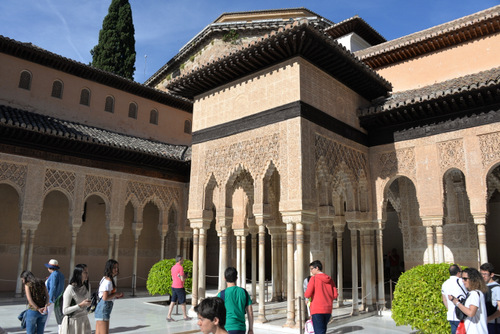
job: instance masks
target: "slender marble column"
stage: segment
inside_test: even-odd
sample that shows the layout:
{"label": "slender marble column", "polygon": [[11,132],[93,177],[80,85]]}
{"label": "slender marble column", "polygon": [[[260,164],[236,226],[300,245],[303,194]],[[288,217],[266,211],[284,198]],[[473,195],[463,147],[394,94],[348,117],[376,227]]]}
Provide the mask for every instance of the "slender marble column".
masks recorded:
{"label": "slender marble column", "polygon": [[487,263],[488,261],[487,249],[486,236],[485,224],[477,224],[478,237],[479,247],[480,262],[483,263]]}
{"label": "slender marble column", "polygon": [[27,237],[29,234],[29,230],[24,228],[21,228],[21,236],[20,241],[19,256],[17,274],[16,278],[17,278],[15,294],[16,297],[21,297],[22,295],[22,280],[20,279],[20,275],[21,275],[24,269],[24,265],[26,253],[26,242]]}
{"label": "slender marble column", "polygon": [[435,263],[434,262],[434,238],[433,227],[431,226],[427,226],[426,229],[427,244],[428,254],[428,262],[431,264]]}
{"label": "slender marble column", "polygon": [[272,276],[272,300],[270,300],[274,302],[277,301],[277,289],[278,283],[277,281],[278,277],[277,273],[278,269],[277,254],[277,239],[278,237],[274,231],[271,235],[271,256],[272,262],[271,266]]}
{"label": "slender marble column", "polygon": [[361,272],[361,310],[363,311],[367,311],[368,306],[367,300],[369,292],[367,284],[368,278],[367,276],[368,274],[366,266],[368,265],[366,247],[366,230],[360,230],[359,235],[360,248]]}
{"label": "slender marble column", "polygon": [[34,246],[35,230],[30,229],[28,240],[29,240],[28,249],[28,253],[27,266],[27,270],[31,271],[32,269],[32,262]]}
{"label": "slender marble column", "polygon": [[[295,292],[296,306],[296,314],[299,315],[302,308],[303,313],[302,319],[304,319],[304,314],[305,309],[302,304],[299,308],[299,303],[301,302],[303,295],[304,268],[304,225],[301,223],[296,223],[296,229],[295,233],[296,237],[296,282]],[[296,323],[300,318],[296,319]],[[299,324],[300,327],[304,324]]]}
{"label": "slender marble column", "polygon": [[237,279],[237,285],[241,287],[241,272],[242,274],[241,267],[241,235],[236,235],[236,267],[238,274],[239,272],[239,276]]}
{"label": "slender marble column", "polygon": [[385,294],[384,271],[383,247],[383,231],[380,227],[377,230],[377,240],[376,238],[377,246],[377,263],[378,285],[378,303],[379,307],[385,308]]}
{"label": "slender marble column", "polygon": [[259,227],[259,231],[258,233],[259,237],[258,241],[259,245],[259,295],[258,302],[259,306],[258,317],[255,321],[259,323],[264,323],[268,321],[265,315],[265,243],[266,227],[262,223]]}
{"label": "slender marble column", "polygon": [[295,307],[294,298],[295,294],[294,291],[294,250],[294,225],[291,223],[287,223],[287,320],[285,326],[290,327],[295,327]]}
{"label": "slender marble column", "polygon": [[72,232],[71,244],[70,257],[70,264],[68,269],[68,273],[69,273],[68,277],[71,277],[73,270],[73,268],[75,268],[76,247],[77,237],[77,233],[78,233],[73,227]]}
{"label": "slender marble column", "polygon": [[108,259],[111,259],[113,255],[113,249],[114,239],[114,235],[113,233],[109,233],[108,238]]}
{"label": "slender marble column", "polygon": [[133,268],[133,287],[132,285],[133,290],[134,292],[137,286],[137,268],[138,258],[139,238],[140,237],[136,236],[134,238],[134,249]]}
{"label": "slender marble column", "polygon": [[241,236],[241,270],[240,274],[241,282],[241,286],[246,289],[246,235]]}
{"label": "slender marble column", "polygon": [[166,239],[165,235],[161,234],[161,239],[160,254],[160,258],[161,260],[165,259],[165,239]]}
{"label": "slender marble column", "polygon": [[256,291],[257,277],[257,234],[251,234],[252,255],[252,271],[251,275],[252,285],[252,303],[256,303],[257,289]]}
{"label": "slender marble column", "polygon": [[206,284],[206,228],[199,228],[199,263],[198,265],[199,269],[198,292],[198,298],[203,299],[205,298]]}
{"label": "slender marble column", "polygon": [[351,259],[352,265],[352,310],[351,315],[355,316],[359,315],[358,294],[358,246],[357,229],[351,229],[351,245],[352,261]]}
{"label": "slender marble column", "polygon": [[[338,292],[338,296],[337,303],[338,307],[344,306],[343,289],[343,236],[345,220],[343,224],[334,225],[335,230],[336,234],[337,246],[337,283],[336,281]],[[341,220],[344,218],[340,218]]]}
{"label": "slender marble column", "polygon": [[438,263],[444,263],[444,251],[443,232],[443,226],[441,225],[437,225],[439,226],[435,226],[436,239],[437,249],[437,259]]}
{"label": "slender marble column", "polygon": [[199,263],[199,229],[194,227],[193,232],[193,267],[192,290],[192,305],[193,307],[197,305],[198,305],[198,299],[199,297],[198,292],[199,270],[198,271]]}
{"label": "slender marble column", "polygon": [[219,290],[223,290],[226,286],[226,282],[224,278],[224,272],[227,267],[228,267],[227,260],[227,228],[225,227],[221,227],[219,237],[220,250],[219,261],[220,259],[219,268]]}
{"label": "slender marble column", "polygon": [[[117,262],[118,261],[119,253],[119,234],[115,234],[115,238],[114,251],[114,258]],[[164,257],[160,258],[163,259],[163,258]]]}

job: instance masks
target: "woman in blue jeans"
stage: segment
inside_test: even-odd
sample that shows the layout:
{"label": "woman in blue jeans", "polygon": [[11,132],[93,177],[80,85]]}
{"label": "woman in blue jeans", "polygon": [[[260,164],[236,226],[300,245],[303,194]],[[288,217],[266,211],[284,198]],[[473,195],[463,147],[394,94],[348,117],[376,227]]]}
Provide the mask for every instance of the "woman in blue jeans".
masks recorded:
{"label": "woman in blue jeans", "polygon": [[109,322],[110,316],[113,306],[113,300],[123,297],[123,293],[118,293],[116,290],[116,286],[114,282],[113,277],[117,276],[119,272],[119,266],[117,261],[111,259],[106,262],[104,276],[100,281],[98,293],[100,300],[95,311],[96,329],[95,334],[109,334]]}
{"label": "woman in blue jeans", "polygon": [[49,297],[48,292],[44,283],[42,280],[38,279],[29,271],[23,271],[20,277],[21,277],[22,281],[25,286],[25,292],[28,303],[28,309],[26,315],[26,326],[27,334],[43,334],[44,332],[45,323],[47,320],[47,308],[49,304]]}

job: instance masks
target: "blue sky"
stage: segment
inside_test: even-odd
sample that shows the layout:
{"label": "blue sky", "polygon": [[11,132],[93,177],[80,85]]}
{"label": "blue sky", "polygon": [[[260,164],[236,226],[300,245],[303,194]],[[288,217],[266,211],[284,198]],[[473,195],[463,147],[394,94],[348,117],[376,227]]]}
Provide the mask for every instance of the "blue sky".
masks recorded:
{"label": "blue sky", "polygon": [[[305,7],[334,22],[339,22],[357,14],[388,40],[410,34],[500,4],[500,0],[312,0],[255,0],[251,1],[235,0],[129,0],[132,6],[137,54],[135,80],[142,83],[175,55],[192,37],[223,13],[228,12],[284,8]],[[30,42],[40,47],[74,60],[87,64],[91,61],[90,50],[97,44],[99,32],[111,0],[0,0],[0,35],[24,42]]]}

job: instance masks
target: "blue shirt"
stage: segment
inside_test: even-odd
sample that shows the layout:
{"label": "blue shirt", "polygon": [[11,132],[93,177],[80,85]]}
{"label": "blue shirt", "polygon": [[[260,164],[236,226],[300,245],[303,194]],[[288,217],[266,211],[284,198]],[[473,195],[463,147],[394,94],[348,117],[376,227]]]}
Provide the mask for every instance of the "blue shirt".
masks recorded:
{"label": "blue shirt", "polygon": [[60,294],[64,292],[64,286],[65,278],[63,274],[58,271],[60,270],[54,270],[47,279],[46,284],[49,295],[49,300],[51,303],[55,303],[55,301]]}

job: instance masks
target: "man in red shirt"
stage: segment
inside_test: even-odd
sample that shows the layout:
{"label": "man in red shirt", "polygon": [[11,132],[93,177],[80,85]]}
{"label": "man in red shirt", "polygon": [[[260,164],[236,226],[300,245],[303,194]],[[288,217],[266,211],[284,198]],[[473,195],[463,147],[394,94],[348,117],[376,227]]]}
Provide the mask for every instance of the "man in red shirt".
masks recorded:
{"label": "man in red shirt", "polygon": [[310,279],[305,292],[304,297],[312,299],[310,307],[310,311],[315,334],[325,334],[328,322],[331,316],[333,305],[333,301],[337,298],[335,284],[330,277],[322,272],[322,264],[318,259],[309,264],[312,277]]}
{"label": "man in red shirt", "polygon": [[186,293],[184,287],[185,274],[182,266],[183,262],[183,259],[181,255],[176,255],[176,264],[171,268],[172,282],[172,295],[169,309],[167,317],[167,322],[175,321],[171,316],[174,304],[175,306],[178,302],[180,304],[184,315],[184,320],[191,320],[192,318],[187,316],[186,307]]}

